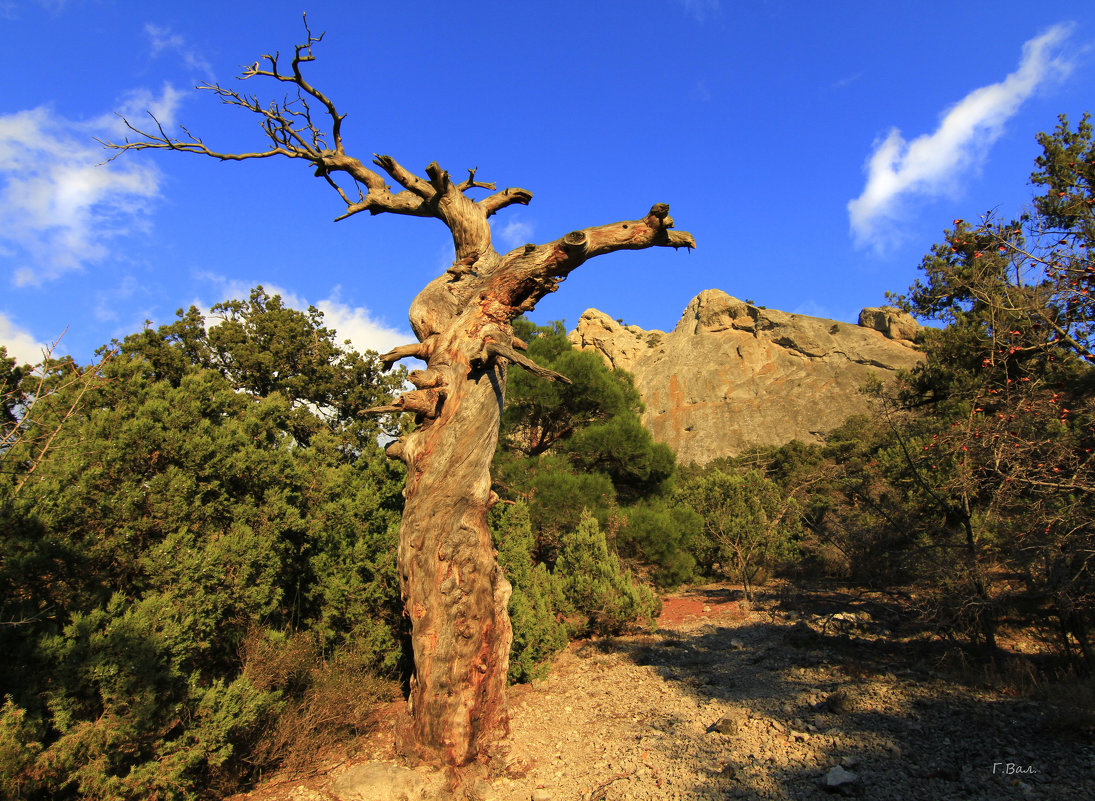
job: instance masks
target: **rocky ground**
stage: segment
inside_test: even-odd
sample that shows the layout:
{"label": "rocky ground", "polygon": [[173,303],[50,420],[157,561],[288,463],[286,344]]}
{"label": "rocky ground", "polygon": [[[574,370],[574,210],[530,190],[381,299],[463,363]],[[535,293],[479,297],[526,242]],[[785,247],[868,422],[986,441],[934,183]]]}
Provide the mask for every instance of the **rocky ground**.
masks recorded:
{"label": "rocky ground", "polygon": [[[556,660],[547,680],[511,691],[512,736],[483,777],[466,783],[481,801],[611,801],[615,799],[817,799],[844,796],[886,799],[1095,799],[1095,743],[1084,714],[961,679],[935,650],[890,631],[895,622],[888,607],[846,594],[780,595],[773,590],[748,605],[730,587],[708,587],[668,598],[657,630],[650,634],[574,644]],[[395,758],[383,748],[391,733],[376,733],[370,763],[341,764],[309,777],[273,782],[239,801],[353,801],[444,797],[439,776],[394,766]]]}

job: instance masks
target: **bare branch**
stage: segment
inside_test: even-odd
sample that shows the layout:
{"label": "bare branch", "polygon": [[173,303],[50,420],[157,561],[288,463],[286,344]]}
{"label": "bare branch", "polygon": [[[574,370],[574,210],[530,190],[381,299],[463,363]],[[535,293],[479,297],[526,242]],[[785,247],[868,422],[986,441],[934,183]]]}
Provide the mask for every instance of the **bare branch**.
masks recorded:
{"label": "bare branch", "polygon": [[117,152],[105,161],[111,162],[126,150],[163,149],[195,153],[211,157],[221,161],[238,161],[257,158],[266,158],[277,155],[289,157],[299,157],[304,154],[295,153],[283,147],[279,146],[266,151],[260,151],[241,153],[226,153],[211,149],[200,139],[192,136],[185,128],[179,127],[188,136],[187,140],[178,139],[168,135],[157,118],[149,112],[149,116],[156,125],[158,133],[152,133],[136,127],[126,118],[118,115],[129,129],[144,138],[138,141],[131,141],[127,138],[120,144],[100,139],[95,139],[106,148]]}
{"label": "bare branch", "polygon": [[[257,97],[213,83],[200,84],[198,88],[212,92],[225,104],[243,109],[257,116],[260,127],[272,146],[267,149],[242,152],[231,152],[213,148],[181,125],[182,136],[172,136],[153,115],[149,115],[154,125],[147,131],[119,115],[129,130],[139,137],[118,143],[98,140],[107,149],[115,151],[106,161],[111,161],[125,151],[155,149],[193,153],[224,161],[239,161],[280,156],[305,160],[314,166],[314,175],[325,180],[346,204],[346,212],[335,219],[341,220],[363,211],[375,214],[386,212],[415,216],[439,216],[437,210],[428,204],[438,194],[430,183],[410,173],[389,157],[378,156],[376,162],[407,190],[393,194],[381,175],[345,153],[341,126],[344,118],[330,98],[311,84],[303,75],[302,65],[315,59],[311,48],[324,37],[312,33],[305,18],[306,42],[295,46],[289,73],[279,67],[279,53],[266,55],[242,71],[241,80],[260,77],[291,85],[296,91],[296,95],[264,105]],[[349,194],[332,176],[339,172],[347,173],[358,185],[358,200],[352,200]],[[318,102],[329,119],[328,131],[321,128],[314,119],[309,101]],[[493,187],[475,182],[473,171],[465,185]]]}
{"label": "bare branch", "polygon": [[520,366],[535,375],[539,377],[567,384],[573,383],[568,377],[538,364],[528,357],[520,353],[513,348],[502,343],[491,341],[486,343],[485,349],[487,357],[500,357]]}
{"label": "bare branch", "polygon": [[[583,250],[584,258],[590,258],[623,249],[643,249],[653,246],[694,249],[696,245],[692,234],[672,230],[674,222],[668,214],[669,208],[667,204],[660,203],[654,205],[646,217],[637,221],[626,221],[584,229],[589,242]],[[564,250],[568,250],[565,242],[561,240],[560,245]]]}
{"label": "bare branch", "polygon": [[448,172],[443,170],[435,160],[429,164],[424,170],[429,178],[430,183],[438,195],[443,196],[451,189],[455,188],[450,180]]}
{"label": "bare branch", "polygon": [[477,202],[478,206],[483,210],[488,218],[503,208],[515,204],[528,205],[532,197],[532,192],[519,188],[507,188]]}
{"label": "bare branch", "polygon": [[383,169],[396,181],[410,191],[427,201],[433,200],[437,191],[427,182],[407,170],[390,156],[374,154],[374,163]]}
{"label": "bare branch", "polygon": [[384,364],[385,369],[389,369],[395,362],[408,357],[415,357],[423,360],[427,360],[429,355],[429,349],[426,344],[421,342],[399,346],[384,354],[379,357],[380,361]]}
{"label": "bare branch", "polygon": [[469,177],[455,187],[463,193],[472,188],[481,188],[485,189],[496,190],[496,185],[492,182],[479,182],[475,180],[475,174],[478,168],[469,168]]}

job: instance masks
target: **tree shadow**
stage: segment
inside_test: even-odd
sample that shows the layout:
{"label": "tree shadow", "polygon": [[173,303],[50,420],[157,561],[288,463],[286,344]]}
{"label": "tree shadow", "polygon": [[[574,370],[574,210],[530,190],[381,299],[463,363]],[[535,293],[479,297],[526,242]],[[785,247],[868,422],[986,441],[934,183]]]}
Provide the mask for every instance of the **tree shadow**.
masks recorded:
{"label": "tree shadow", "polygon": [[[1091,798],[1087,783],[1095,766],[1095,751],[1090,738],[1062,723],[1057,708],[982,688],[939,670],[940,647],[932,643],[911,643],[884,636],[893,624],[882,609],[849,608],[846,599],[818,597],[807,619],[789,620],[777,601],[740,621],[720,621],[685,630],[660,629],[652,635],[603,642],[602,648],[654,669],[663,680],[696,700],[703,711],[710,710],[707,732],[689,741],[695,752],[725,766],[694,787],[680,788],[682,798],[748,798],[815,799],[844,794],[870,798],[927,799]],[[654,734],[684,730],[672,713],[654,710],[642,723]],[[840,789],[824,788],[826,778],[838,765],[858,778]],[[710,590],[711,600],[725,601],[733,591]]]}

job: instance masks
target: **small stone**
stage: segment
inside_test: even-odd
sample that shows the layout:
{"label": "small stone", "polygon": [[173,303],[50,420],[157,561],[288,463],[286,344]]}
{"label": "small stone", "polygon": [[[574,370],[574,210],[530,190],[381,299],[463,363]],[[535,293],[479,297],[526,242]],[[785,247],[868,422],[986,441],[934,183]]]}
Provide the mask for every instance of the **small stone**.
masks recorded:
{"label": "small stone", "polygon": [[531,797],[531,801],[550,801],[553,797],[550,791],[543,788],[537,788],[532,791]]}
{"label": "small stone", "polygon": [[472,793],[472,797],[478,801],[491,801],[496,797],[493,786],[487,781],[481,779],[475,783]]}
{"label": "small stone", "polygon": [[823,788],[831,792],[838,792],[842,794],[849,795],[854,794],[859,786],[860,779],[858,775],[847,770],[840,766],[833,766],[826,774],[822,782]]}
{"label": "small stone", "polygon": [[744,642],[740,639],[734,638],[730,640],[729,646],[731,650],[743,650],[745,646]]}
{"label": "small stone", "polygon": [[741,728],[741,722],[744,717],[743,713],[738,713],[725,716],[709,726],[706,732],[710,733],[714,732],[726,735],[735,735],[739,733]]}
{"label": "small stone", "polygon": [[702,610],[705,614],[711,612],[711,607],[707,605],[703,606]]}
{"label": "small stone", "polygon": [[389,801],[393,799],[426,798],[435,795],[440,784],[440,775],[424,772],[420,773],[400,766],[386,763],[366,763],[352,768],[333,782],[330,789],[331,794],[342,801]]}
{"label": "small stone", "polygon": [[846,714],[852,710],[851,701],[847,693],[843,690],[839,690],[829,695],[824,702],[825,706],[832,712],[836,714]]}
{"label": "small stone", "polygon": [[806,732],[800,731],[791,730],[789,734],[790,734],[790,738],[794,741],[806,742],[810,738],[810,734]]}

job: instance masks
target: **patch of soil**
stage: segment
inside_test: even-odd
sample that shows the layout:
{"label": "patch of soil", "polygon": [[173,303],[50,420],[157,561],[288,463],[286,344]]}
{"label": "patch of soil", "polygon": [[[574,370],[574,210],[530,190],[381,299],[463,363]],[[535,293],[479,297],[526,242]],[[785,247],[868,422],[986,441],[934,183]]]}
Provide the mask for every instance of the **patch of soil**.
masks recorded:
{"label": "patch of soil", "polygon": [[[744,604],[735,588],[723,585],[692,589],[666,598],[656,632],[572,644],[558,657],[545,681],[511,689],[511,737],[497,748],[485,779],[473,783],[473,797],[485,801],[710,801],[734,798],[791,801],[850,796],[932,801],[947,799],[1071,799],[1089,797],[1095,750],[1089,734],[1059,723],[1068,711],[992,690],[944,674],[935,656],[893,632],[892,609],[836,593],[779,593],[775,586],[762,589],[752,604]],[[333,794],[331,782],[357,761],[393,761],[390,730],[382,729],[340,765],[328,763],[315,776],[268,785],[236,801],[353,801],[361,796]]]}
{"label": "patch of soil", "polygon": [[725,586],[690,588],[679,593],[667,596],[663,599],[662,608],[657,624],[659,628],[672,628],[710,618],[730,619],[745,617],[748,605],[744,600],[744,592]]}

